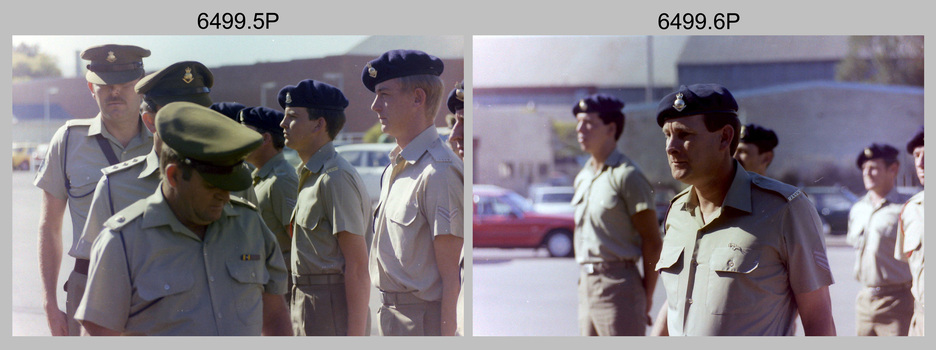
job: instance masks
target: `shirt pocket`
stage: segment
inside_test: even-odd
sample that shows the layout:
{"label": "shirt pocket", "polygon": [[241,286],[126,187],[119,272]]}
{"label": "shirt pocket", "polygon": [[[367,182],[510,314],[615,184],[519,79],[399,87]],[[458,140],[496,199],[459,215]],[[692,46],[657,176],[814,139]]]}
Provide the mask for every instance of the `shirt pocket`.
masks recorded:
{"label": "shirt pocket", "polygon": [[137,288],[139,297],[143,300],[149,302],[153,302],[162,298],[187,292],[193,288],[194,284],[194,279],[192,274],[183,272],[174,272],[170,274],[151,274],[135,279],[138,281]]}
{"label": "shirt pocket", "polygon": [[681,299],[678,295],[679,287],[679,273],[683,270],[682,265],[684,247],[676,245],[668,245],[664,244],[661,250],[660,257],[654,269],[660,273],[660,279],[666,293],[667,299],[675,301]]}
{"label": "shirt pocket", "polygon": [[263,304],[262,300],[263,286],[268,281],[270,277],[263,260],[250,260],[246,261],[238,260],[231,260],[226,263],[228,272],[230,276],[236,283],[229,293],[234,299],[238,315],[245,325],[250,325],[262,323],[262,310]]}
{"label": "shirt pocket", "polygon": [[714,250],[709,261],[710,269],[706,302],[711,314],[732,314],[749,312],[758,300],[758,287],[751,277],[759,265],[759,253],[754,250],[737,247],[722,247]]}

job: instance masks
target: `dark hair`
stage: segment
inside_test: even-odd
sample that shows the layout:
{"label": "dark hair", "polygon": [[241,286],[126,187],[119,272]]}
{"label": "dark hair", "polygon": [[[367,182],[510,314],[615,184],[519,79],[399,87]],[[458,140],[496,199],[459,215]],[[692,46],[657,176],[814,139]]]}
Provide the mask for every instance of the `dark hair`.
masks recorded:
{"label": "dark hair", "polygon": [[329,110],[311,108],[307,108],[310,120],[315,120],[319,118],[324,118],[326,122],[326,130],[330,138],[334,140],[339,132],[341,131],[346,120],[345,115],[343,111]]}
{"label": "dark hair", "polygon": [[166,169],[169,164],[174,164],[178,166],[182,172],[182,178],[186,181],[190,181],[191,179],[193,167],[185,162],[185,158],[180,155],[180,154],[164,143],[163,143],[160,151],[159,162],[160,177],[165,180],[166,176]]}
{"label": "dark hair", "polygon": [[616,126],[615,131],[615,141],[619,140],[623,132],[625,123],[625,119],[626,117],[624,113],[620,111],[606,111],[598,113],[599,118],[606,124],[614,122]]}
{"label": "dark hair", "polygon": [[730,146],[730,155],[734,154],[738,145],[740,137],[740,122],[737,115],[725,113],[708,113],[703,115],[703,118],[707,131],[712,132],[716,132],[726,125],[731,125],[734,131],[732,140]]}

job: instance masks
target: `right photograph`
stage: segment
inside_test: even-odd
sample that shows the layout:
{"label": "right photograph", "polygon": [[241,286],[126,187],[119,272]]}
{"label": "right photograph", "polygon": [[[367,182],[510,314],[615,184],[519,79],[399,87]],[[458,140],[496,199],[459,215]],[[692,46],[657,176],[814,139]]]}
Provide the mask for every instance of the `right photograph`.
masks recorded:
{"label": "right photograph", "polygon": [[668,36],[473,36],[471,99],[473,202],[471,318],[473,336],[923,336],[924,36]]}

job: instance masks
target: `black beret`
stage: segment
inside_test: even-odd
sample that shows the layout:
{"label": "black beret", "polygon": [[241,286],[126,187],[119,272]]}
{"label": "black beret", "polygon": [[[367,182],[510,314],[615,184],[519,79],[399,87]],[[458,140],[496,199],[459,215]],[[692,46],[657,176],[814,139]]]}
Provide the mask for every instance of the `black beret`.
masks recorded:
{"label": "black beret", "polygon": [[573,117],[579,113],[590,113],[613,112],[619,112],[624,108],[625,104],[623,101],[615,97],[605,94],[594,94],[588,96],[581,100],[573,107],[572,111]]}
{"label": "black beret", "polygon": [[740,138],[740,142],[742,142],[756,145],[761,152],[771,151],[778,145],[778,139],[775,132],[773,130],[765,128],[755,124],[748,124],[741,127]]}
{"label": "black beret", "polygon": [[912,154],[915,148],[919,147],[924,145],[924,126],[921,125],[912,139],[908,143],[906,147],[908,153]]}
{"label": "black beret", "polygon": [[448,108],[451,113],[456,113],[457,110],[464,110],[464,82],[462,81],[457,83],[454,89],[450,92],[448,96],[447,103]]}
{"label": "black beret", "polygon": [[277,110],[265,107],[248,107],[241,110],[239,114],[239,122],[244,125],[254,127],[263,131],[282,134],[283,130],[280,126],[280,124],[284,117],[284,113]]}
{"label": "black beret", "polygon": [[88,48],[80,54],[81,58],[91,62],[87,65],[86,80],[96,85],[112,85],[125,83],[142,77],[145,72],[143,66],[142,58],[151,56],[150,50],[131,45],[124,45],[108,44]]}
{"label": "black beret", "polygon": [[418,50],[391,50],[383,54],[379,57],[367,63],[363,69],[362,74],[362,79],[363,83],[370,91],[375,92],[375,86],[380,83],[391,79],[413,75],[428,74],[438,76],[444,71],[444,65],[441,59]]}
{"label": "black beret", "polygon": [[236,102],[219,102],[217,103],[213,103],[209,108],[213,110],[222,114],[235,121],[239,121],[239,112],[247,106]]}
{"label": "black beret", "polygon": [[175,63],[159,71],[148,75],[139,81],[135,87],[136,92],[144,95],[146,99],[150,99],[162,106],[172,102],[186,101],[196,103],[208,108],[212,103],[209,95],[210,89],[213,85],[213,76],[209,69],[200,62],[192,61],[184,61]]}
{"label": "black beret", "polygon": [[856,163],[857,167],[861,169],[863,164],[867,161],[872,159],[881,158],[888,162],[896,161],[899,152],[897,149],[887,144],[881,144],[873,143],[862,151],[858,156]]}
{"label": "black beret", "polygon": [[660,102],[658,107],[657,118],[658,125],[662,127],[666,120],[676,118],[702,114],[712,114],[737,116],[738,105],[730,92],[724,87],[718,84],[695,84],[687,86],[683,85],[677,90],[664,97]]}
{"label": "black beret", "polygon": [[300,81],[297,85],[283,87],[278,94],[278,101],[280,106],[285,109],[287,107],[302,107],[309,108],[311,112],[315,110],[319,110],[343,112],[345,108],[349,105],[349,101],[339,89],[331,85],[321,82],[308,79]]}

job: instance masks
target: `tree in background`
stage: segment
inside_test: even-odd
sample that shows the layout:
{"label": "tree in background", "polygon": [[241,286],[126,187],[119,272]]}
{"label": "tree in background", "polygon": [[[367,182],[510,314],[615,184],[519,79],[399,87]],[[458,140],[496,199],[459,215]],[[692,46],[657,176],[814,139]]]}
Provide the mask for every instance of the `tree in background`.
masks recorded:
{"label": "tree in background", "polygon": [[898,85],[923,86],[924,70],[924,43],[923,36],[854,36],[849,39],[849,54],[837,65],[836,79],[840,81],[860,82],[891,85]]}
{"label": "tree in background", "polygon": [[12,48],[12,82],[16,83],[35,79],[60,77],[63,75],[57,66],[56,58],[41,52],[38,45],[27,45],[23,43]]}

